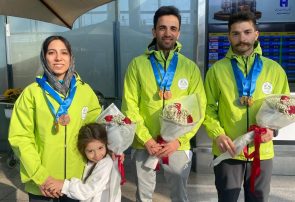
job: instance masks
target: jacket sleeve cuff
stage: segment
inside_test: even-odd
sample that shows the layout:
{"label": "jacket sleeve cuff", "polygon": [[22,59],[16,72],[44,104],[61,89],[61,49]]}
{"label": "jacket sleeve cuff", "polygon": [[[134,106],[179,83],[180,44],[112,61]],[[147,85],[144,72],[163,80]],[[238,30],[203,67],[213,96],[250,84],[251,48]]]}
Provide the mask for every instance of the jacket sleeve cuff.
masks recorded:
{"label": "jacket sleeve cuff", "polygon": [[61,191],[62,193],[67,195],[68,193],[69,185],[70,181],[66,179],[65,178],[63,186]]}
{"label": "jacket sleeve cuff", "polygon": [[219,128],[208,132],[209,136],[214,140],[219,136],[222,134],[225,134],[225,132],[223,128]]}
{"label": "jacket sleeve cuff", "polygon": [[32,176],[32,180],[38,185],[42,185],[47,179],[49,176],[49,174],[45,168],[41,166],[35,174],[36,175]]}
{"label": "jacket sleeve cuff", "polygon": [[145,135],[144,137],[138,138],[139,142],[143,145],[145,145],[145,143],[149,140],[153,138],[151,135]]}
{"label": "jacket sleeve cuff", "polygon": [[182,136],[177,139],[178,140],[180,144],[180,148],[182,145],[186,145],[188,142],[189,141],[188,138],[184,137],[186,136]]}

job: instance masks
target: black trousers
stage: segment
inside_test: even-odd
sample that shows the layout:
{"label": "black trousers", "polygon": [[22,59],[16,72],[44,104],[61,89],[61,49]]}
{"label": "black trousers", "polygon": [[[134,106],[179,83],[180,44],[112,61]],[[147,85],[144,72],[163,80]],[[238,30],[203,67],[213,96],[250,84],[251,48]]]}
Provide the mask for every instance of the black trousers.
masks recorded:
{"label": "black trousers", "polygon": [[215,184],[218,194],[218,202],[237,202],[238,200],[242,185],[243,183],[245,202],[267,202],[269,197],[270,190],[270,186],[273,164],[273,159],[260,161],[260,167],[261,171],[259,176],[255,179],[255,191],[253,194],[250,190],[250,181],[252,162],[248,161],[244,161],[229,159],[221,162],[221,163],[214,167],[215,180]]}
{"label": "black trousers", "polygon": [[63,197],[57,198],[52,198],[39,195],[34,195],[29,193],[28,196],[29,194],[29,202],[42,202],[46,201],[51,202],[77,202],[80,200],[76,200],[69,198],[65,195],[61,196]]}

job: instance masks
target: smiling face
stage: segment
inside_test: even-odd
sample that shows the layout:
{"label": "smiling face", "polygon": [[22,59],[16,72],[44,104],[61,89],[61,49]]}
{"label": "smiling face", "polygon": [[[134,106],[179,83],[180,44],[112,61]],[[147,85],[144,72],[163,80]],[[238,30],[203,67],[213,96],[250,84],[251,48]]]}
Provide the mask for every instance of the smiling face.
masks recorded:
{"label": "smiling face", "polygon": [[253,52],[254,46],[255,43],[258,38],[259,34],[254,25],[251,21],[243,21],[241,22],[237,22],[231,25],[231,26],[228,38],[231,44],[231,45],[233,52],[239,55],[243,55],[248,56]]}
{"label": "smiling face", "polygon": [[69,51],[65,45],[61,40],[54,40],[49,43],[47,51],[45,54],[46,60],[50,69],[55,75],[59,80],[63,80],[66,73],[70,66],[71,58],[71,56]]}
{"label": "smiling face", "polygon": [[156,25],[156,27],[152,30],[153,34],[153,35],[156,39],[157,43],[157,47],[159,50],[168,51],[172,50],[174,48],[175,44],[179,37],[180,33],[179,21],[177,17],[173,15],[164,15],[160,17],[159,18]]}
{"label": "smiling face", "polygon": [[93,139],[93,141],[90,141],[87,145],[85,149],[85,154],[88,160],[92,162],[96,163],[105,157],[107,152],[106,145],[100,141],[98,140]]}

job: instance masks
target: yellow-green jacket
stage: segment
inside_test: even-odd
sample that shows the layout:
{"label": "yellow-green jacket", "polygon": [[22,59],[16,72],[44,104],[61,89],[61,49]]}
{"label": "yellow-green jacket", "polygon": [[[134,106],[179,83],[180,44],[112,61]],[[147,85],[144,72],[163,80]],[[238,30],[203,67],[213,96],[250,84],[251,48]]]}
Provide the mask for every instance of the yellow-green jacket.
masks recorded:
{"label": "yellow-green jacket", "polygon": [[[122,100],[122,112],[133,121],[137,122],[137,126],[135,138],[132,146],[137,149],[143,149],[145,144],[149,139],[154,138],[160,134],[160,123],[159,119],[160,113],[164,105],[173,102],[173,100],[186,95],[197,94],[200,99],[200,103],[203,117],[205,112],[206,100],[204,88],[199,68],[197,67],[195,63],[179,53],[181,45],[178,41],[174,50],[170,52],[169,56],[166,61],[163,51],[157,51],[151,48],[150,48],[143,54],[133,59],[129,65],[125,76],[124,85],[124,90]],[[159,90],[149,58],[150,54],[154,53],[156,58],[164,68],[168,67],[175,51],[178,52],[178,62],[174,78],[171,87],[172,97],[169,101],[161,100],[158,94]],[[204,118],[203,118],[192,131],[178,138],[181,145],[179,150],[186,150],[190,149],[190,140],[196,133]]]}
{"label": "yellow-green jacket", "polygon": [[[248,107],[249,121],[249,125],[256,124],[256,115],[265,97],[271,94],[289,94],[289,87],[287,77],[282,67],[276,62],[262,56],[262,50],[259,43],[256,43],[254,51],[248,58],[241,56],[235,55],[230,48],[225,57],[214,64],[208,70],[205,81],[205,89],[207,97],[207,103],[206,114],[204,124],[209,136],[213,141],[213,154],[219,156],[220,152],[216,144],[215,140],[220,134],[225,134],[233,140],[247,132],[247,107],[239,105],[239,95],[230,59],[236,58],[238,66],[244,73],[245,77],[245,71],[249,72],[252,66],[256,54],[260,56],[263,64],[262,70],[257,79],[255,91],[253,95],[254,104],[250,107]],[[270,159],[274,157],[273,142],[271,141],[260,145],[260,159]],[[236,159],[246,160],[242,152]],[[255,150],[252,143],[249,148],[249,152]]]}
{"label": "yellow-green jacket", "polygon": [[25,183],[25,190],[30,193],[37,195],[41,195],[38,185],[43,184],[49,176],[59,179],[68,179],[72,177],[81,178],[82,176],[85,163],[82,157],[77,150],[77,136],[80,128],[87,123],[95,121],[101,111],[98,99],[93,91],[88,84],[84,83],[78,76],[76,84],[77,88],[72,103],[68,110],[70,118],[70,123],[66,126],[59,125],[59,130],[56,134],[52,132],[54,119],[44,96],[46,96],[53,105],[57,112],[59,105],[47,92],[44,94],[40,86],[35,82],[26,87],[15,103],[11,119],[9,133],[9,141],[15,153],[20,160],[20,171],[22,183]]}

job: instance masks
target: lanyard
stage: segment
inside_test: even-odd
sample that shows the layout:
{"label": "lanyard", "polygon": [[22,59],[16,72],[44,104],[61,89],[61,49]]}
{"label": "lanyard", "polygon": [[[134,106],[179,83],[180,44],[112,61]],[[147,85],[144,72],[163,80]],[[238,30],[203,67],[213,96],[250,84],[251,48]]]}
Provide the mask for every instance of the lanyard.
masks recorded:
{"label": "lanyard", "polygon": [[178,62],[178,55],[175,51],[173,56],[166,72],[165,71],[163,67],[159,62],[158,64],[155,57],[154,54],[152,54],[150,56],[150,60],[157,83],[160,89],[160,90],[164,91],[164,89],[168,91],[170,90],[175,73],[177,64]]}
{"label": "lanyard", "polygon": [[231,62],[234,74],[236,80],[237,88],[238,86],[239,97],[245,96],[252,97],[256,87],[256,82],[259,75],[262,69],[262,61],[259,56],[256,55],[255,58],[254,62],[251,69],[249,73],[245,78],[243,73],[238,67],[236,59],[231,59]]}
{"label": "lanyard", "polygon": [[59,104],[60,105],[58,111],[56,112],[52,104],[46,96],[45,94],[45,97],[46,99],[50,109],[55,118],[56,122],[57,122],[59,117],[64,114],[67,114],[69,108],[71,104],[76,91],[76,80],[75,76],[72,77],[70,85],[70,91],[68,96],[63,100],[56,91],[54,91],[52,87],[46,82],[47,80],[47,78],[45,74],[44,74],[42,78],[43,79],[37,78],[36,77],[36,82],[40,85],[43,90],[48,92]]}

